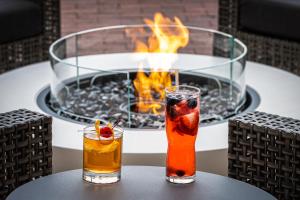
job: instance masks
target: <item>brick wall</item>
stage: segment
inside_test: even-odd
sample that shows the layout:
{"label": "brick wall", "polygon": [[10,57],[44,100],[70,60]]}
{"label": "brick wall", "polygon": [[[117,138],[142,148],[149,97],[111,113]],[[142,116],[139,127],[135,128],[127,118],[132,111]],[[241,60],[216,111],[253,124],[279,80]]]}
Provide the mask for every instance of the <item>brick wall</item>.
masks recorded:
{"label": "brick wall", "polygon": [[191,25],[209,28],[217,28],[218,0],[61,0],[61,9],[62,35],[64,35],[86,29],[104,26],[124,24],[138,24],[143,23],[143,18],[153,18],[154,13],[158,11],[169,17],[177,16],[182,20],[185,25]]}

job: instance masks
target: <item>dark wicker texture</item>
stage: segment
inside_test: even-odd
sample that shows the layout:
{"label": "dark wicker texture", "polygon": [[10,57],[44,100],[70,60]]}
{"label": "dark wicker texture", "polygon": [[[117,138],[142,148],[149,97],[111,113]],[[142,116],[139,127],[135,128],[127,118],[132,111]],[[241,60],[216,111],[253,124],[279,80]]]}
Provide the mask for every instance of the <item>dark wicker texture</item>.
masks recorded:
{"label": "dark wicker texture", "polygon": [[0,74],[4,72],[18,67],[37,62],[48,60],[49,56],[48,50],[50,45],[57,39],[60,37],[60,11],[59,0],[35,0],[36,2],[40,2],[42,6],[43,24],[43,29],[42,34],[31,37],[8,43],[0,44]]}
{"label": "dark wicker texture", "polygon": [[219,30],[231,34],[236,37],[242,41],[247,45],[248,49],[248,60],[257,62],[273,66],[286,70],[295,74],[300,75],[300,43],[298,42],[280,39],[272,37],[268,37],[261,35],[253,33],[240,30],[239,29],[238,14],[239,16],[239,5],[238,7],[239,0],[219,0]]}
{"label": "dark wicker texture", "polygon": [[27,182],[52,173],[52,118],[47,116],[24,109],[14,111],[0,114],[0,172],[0,200],[4,199],[9,193],[17,187]]}
{"label": "dark wicker texture", "polygon": [[228,176],[248,183],[258,187],[272,194],[279,199],[300,199],[300,120],[296,120],[291,118],[287,118],[260,112],[253,112],[237,117],[229,121],[229,132],[228,139],[229,143],[228,152]]}

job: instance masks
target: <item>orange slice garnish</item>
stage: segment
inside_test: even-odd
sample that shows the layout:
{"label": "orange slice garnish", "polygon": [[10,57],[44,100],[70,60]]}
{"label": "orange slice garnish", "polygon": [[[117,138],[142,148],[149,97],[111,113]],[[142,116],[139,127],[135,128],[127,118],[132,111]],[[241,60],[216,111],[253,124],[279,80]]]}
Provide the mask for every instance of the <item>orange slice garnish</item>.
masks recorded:
{"label": "orange slice garnish", "polygon": [[95,128],[97,135],[98,138],[100,138],[100,120],[96,120],[95,123]]}

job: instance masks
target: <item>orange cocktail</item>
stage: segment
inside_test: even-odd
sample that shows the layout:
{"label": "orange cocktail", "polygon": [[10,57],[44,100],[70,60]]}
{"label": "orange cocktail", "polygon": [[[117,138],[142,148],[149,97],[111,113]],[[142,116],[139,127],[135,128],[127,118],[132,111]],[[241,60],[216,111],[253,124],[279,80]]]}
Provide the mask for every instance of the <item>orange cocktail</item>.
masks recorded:
{"label": "orange cocktail", "polygon": [[89,182],[98,183],[111,183],[116,182],[120,180],[121,167],[122,151],[122,130],[118,128],[113,128],[114,135],[99,135],[94,128],[91,127],[84,130],[83,147],[83,179]]}
{"label": "orange cocktail", "polygon": [[189,183],[194,181],[196,167],[195,152],[195,143],[198,130],[199,123],[200,105],[199,99],[200,95],[200,91],[198,88],[187,86],[174,86],[166,89],[166,129],[168,141],[168,146],[166,166],[166,177],[168,181],[175,183]]}

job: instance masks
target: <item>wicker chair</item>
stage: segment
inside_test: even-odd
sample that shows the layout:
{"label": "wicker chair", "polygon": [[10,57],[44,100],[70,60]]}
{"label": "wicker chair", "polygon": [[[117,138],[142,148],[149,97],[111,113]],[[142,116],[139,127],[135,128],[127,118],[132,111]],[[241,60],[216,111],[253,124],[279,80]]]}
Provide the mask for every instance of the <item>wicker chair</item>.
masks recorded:
{"label": "wicker chair", "polygon": [[14,111],[0,114],[0,193],[0,199],[4,200],[9,193],[17,187],[36,178],[47,175],[52,173],[52,118],[47,116],[24,109]]}
{"label": "wicker chair", "polygon": [[30,37],[11,42],[3,43],[0,44],[0,74],[4,72],[24,65],[33,63],[43,61],[48,59],[48,50],[51,43],[57,39],[60,35],[60,11],[59,0],[29,0],[40,4],[42,12],[42,31],[40,34]]}
{"label": "wicker chair", "polygon": [[229,121],[229,131],[228,140],[229,144],[228,151],[228,176],[248,183],[258,187],[270,193],[279,199],[292,200],[300,199],[300,120],[297,120],[259,112],[255,112],[239,116]]}
{"label": "wicker chair", "polygon": [[248,58],[249,60],[273,66],[292,72],[295,74],[300,75],[300,43],[292,40],[281,39],[274,37],[257,34],[249,31],[241,30],[239,26],[239,4],[240,0],[219,0],[219,30],[229,33],[238,38],[245,43],[248,47]]}

